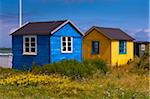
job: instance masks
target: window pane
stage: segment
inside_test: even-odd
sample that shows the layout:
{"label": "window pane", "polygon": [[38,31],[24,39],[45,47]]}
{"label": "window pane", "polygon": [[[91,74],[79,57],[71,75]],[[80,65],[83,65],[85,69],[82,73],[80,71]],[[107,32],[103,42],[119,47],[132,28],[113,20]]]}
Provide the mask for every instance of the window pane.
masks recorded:
{"label": "window pane", "polygon": [[119,53],[126,53],[126,42],[124,41],[119,41]]}
{"label": "window pane", "polygon": [[63,37],[62,40],[65,41],[66,41],[66,37]]}
{"label": "window pane", "polygon": [[63,51],[66,51],[66,47],[63,47]]}
{"label": "window pane", "polygon": [[25,38],[25,42],[29,42],[29,38]]}
{"label": "window pane", "polygon": [[68,51],[71,51],[71,47],[68,47]]}
{"label": "window pane", "polygon": [[95,42],[94,45],[95,49],[99,48],[98,47],[98,42]]}
{"label": "window pane", "polygon": [[68,41],[71,41],[71,37],[68,37]]}
{"label": "window pane", "polygon": [[31,52],[35,52],[35,48],[31,48]]}
{"label": "window pane", "polygon": [[31,42],[35,42],[35,38],[32,37],[31,40]]}
{"label": "window pane", "polygon": [[66,42],[63,42],[63,46],[66,46]]}
{"label": "window pane", "polygon": [[31,46],[35,46],[35,43],[31,43]]}
{"label": "window pane", "polygon": [[96,47],[95,49],[95,53],[97,54],[98,53],[98,49]]}
{"label": "window pane", "polygon": [[71,46],[71,42],[68,42],[68,46]]}
{"label": "window pane", "polygon": [[29,48],[25,48],[25,52],[29,52]]}
{"label": "window pane", "polygon": [[25,43],[25,46],[28,47],[29,47],[29,43]]}
{"label": "window pane", "polygon": [[97,41],[93,41],[92,44],[92,54],[99,54],[99,42]]}

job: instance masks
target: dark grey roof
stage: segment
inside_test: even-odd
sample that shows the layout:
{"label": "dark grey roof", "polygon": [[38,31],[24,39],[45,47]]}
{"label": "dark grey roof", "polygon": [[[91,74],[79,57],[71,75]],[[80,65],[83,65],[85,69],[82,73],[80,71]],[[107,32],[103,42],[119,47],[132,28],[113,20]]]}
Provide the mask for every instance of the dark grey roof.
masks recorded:
{"label": "dark grey roof", "polygon": [[26,24],[11,34],[12,35],[32,35],[36,34],[43,35],[47,35],[52,31],[58,27],[62,24],[68,20],[62,20],[60,21],[55,21],[41,22],[30,22]]}
{"label": "dark grey roof", "polygon": [[[134,38],[133,38],[123,31],[121,29],[117,28],[109,28],[101,27],[100,27],[95,26],[91,28],[94,28],[104,35],[108,38],[112,40],[134,40]],[[89,34],[88,33],[88,30],[87,33],[85,35]]]}
{"label": "dark grey roof", "polygon": [[144,44],[150,44],[150,42],[148,41],[135,41],[135,43]]}

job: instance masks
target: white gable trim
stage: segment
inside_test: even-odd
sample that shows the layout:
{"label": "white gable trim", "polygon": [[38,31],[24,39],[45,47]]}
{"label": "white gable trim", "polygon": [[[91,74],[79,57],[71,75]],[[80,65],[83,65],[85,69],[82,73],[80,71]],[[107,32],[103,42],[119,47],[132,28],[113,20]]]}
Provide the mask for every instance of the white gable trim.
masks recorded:
{"label": "white gable trim", "polygon": [[69,20],[68,20],[62,24],[52,31],[51,34],[53,34],[61,28],[68,23],[71,23],[75,29],[77,29],[82,35],[83,37],[84,33],[80,31],[78,27],[74,24],[72,24],[74,23]]}
{"label": "white gable trim", "polygon": [[15,28],[12,32],[11,30],[10,36],[11,35],[15,32],[23,27],[29,23],[30,22],[27,22],[25,23],[20,27]]}

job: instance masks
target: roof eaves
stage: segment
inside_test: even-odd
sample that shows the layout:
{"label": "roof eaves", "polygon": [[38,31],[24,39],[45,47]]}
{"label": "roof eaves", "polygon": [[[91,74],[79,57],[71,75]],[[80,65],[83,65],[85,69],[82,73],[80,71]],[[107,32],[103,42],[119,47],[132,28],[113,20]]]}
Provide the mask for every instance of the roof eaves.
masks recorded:
{"label": "roof eaves", "polygon": [[31,22],[27,22],[22,25],[22,26],[15,29],[9,34],[12,35],[17,31],[24,27],[25,26]]}
{"label": "roof eaves", "polygon": [[87,36],[94,28],[95,30],[95,26],[93,26],[87,31],[86,31],[83,38]]}
{"label": "roof eaves", "polygon": [[135,41],[135,43],[150,43],[150,41]]}
{"label": "roof eaves", "polygon": [[130,40],[134,40],[136,39],[126,33],[122,30],[119,28],[119,30],[130,38],[132,39]]}

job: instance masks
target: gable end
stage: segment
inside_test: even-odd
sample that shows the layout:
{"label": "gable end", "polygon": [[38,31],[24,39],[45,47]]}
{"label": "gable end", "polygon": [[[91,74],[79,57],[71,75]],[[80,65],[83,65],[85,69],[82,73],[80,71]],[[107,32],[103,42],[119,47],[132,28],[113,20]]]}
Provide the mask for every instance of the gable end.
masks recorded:
{"label": "gable end", "polygon": [[51,34],[53,34],[63,27],[64,26],[69,23],[73,28],[79,32],[81,36],[85,36],[84,35],[80,30],[75,24],[72,24],[74,23],[69,20],[68,20],[62,24],[51,32]]}

